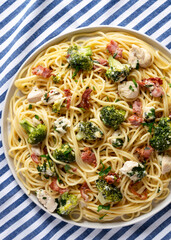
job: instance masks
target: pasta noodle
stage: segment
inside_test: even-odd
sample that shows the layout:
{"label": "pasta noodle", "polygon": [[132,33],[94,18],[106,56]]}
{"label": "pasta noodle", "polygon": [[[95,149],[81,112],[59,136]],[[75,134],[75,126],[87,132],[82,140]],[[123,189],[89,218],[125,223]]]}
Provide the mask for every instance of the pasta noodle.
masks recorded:
{"label": "pasta noodle", "polygon": [[[59,193],[53,190],[49,186],[54,178],[52,177],[47,178],[37,170],[37,164],[31,159],[31,146],[27,140],[28,136],[21,126],[20,123],[22,119],[26,119],[32,122],[33,117],[37,116],[42,119],[47,128],[47,136],[41,145],[41,151],[43,154],[45,146],[50,157],[56,164],[55,168],[59,178],[62,180],[63,184],[58,182],[59,187],[69,188],[69,192],[77,196],[79,203],[70,214],[70,218],[75,221],[80,221],[83,219],[90,221],[109,221],[120,218],[124,221],[128,221],[144,213],[150,212],[153,206],[153,202],[161,201],[169,195],[169,187],[170,173],[162,174],[157,151],[154,151],[149,159],[146,163],[146,169],[147,175],[134,187],[138,187],[137,192],[140,196],[145,190],[147,194],[147,199],[142,199],[131,191],[131,179],[123,174],[117,186],[120,190],[123,196],[122,200],[116,204],[112,202],[110,204],[110,209],[106,210],[97,211],[99,204],[98,192],[95,181],[99,178],[99,172],[102,168],[101,161],[107,169],[110,165],[111,171],[120,175],[120,169],[126,161],[132,161],[139,162],[139,159],[135,153],[137,148],[149,145],[151,135],[148,131],[147,127],[141,125],[137,127],[131,125],[127,120],[129,116],[133,114],[133,109],[131,108],[133,101],[120,96],[118,93],[118,83],[108,80],[105,74],[106,66],[99,65],[103,70],[99,71],[99,68],[95,68],[89,71],[79,71],[74,79],[72,78],[74,70],[68,66],[66,55],[69,47],[75,45],[90,46],[92,50],[92,58],[94,61],[100,58],[108,60],[109,54],[106,50],[106,45],[112,40],[116,41],[123,50],[123,57],[119,62],[127,63],[130,49],[133,44],[145,49],[151,54],[153,64],[147,68],[132,69],[126,80],[134,79],[137,81],[146,78],[151,78],[158,77],[163,79],[163,84],[164,94],[162,98],[154,98],[149,92],[142,88],[138,97],[144,106],[155,106],[157,116],[164,117],[168,117],[171,109],[171,88],[169,88],[171,69],[170,59],[161,52],[155,49],[143,41],[125,32],[111,32],[107,33],[99,32],[88,34],[81,34],[74,36],[70,39],[49,47],[38,55],[36,59],[20,71],[18,78],[15,82],[17,89],[10,102],[10,120],[11,128],[9,138],[9,155],[14,159],[14,163],[18,178],[28,190],[28,194],[36,192],[39,189],[45,189],[48,194],[54,198],[59,198]],[[44,105],[40,102],[36,103],[31,103],[31,109],[29,108],[30,104],[27,99],[28,95],[35,86],[45,91],[51,91],[55,86],[62,95],[64,89],[70,89],[72,95],[70,108],[62,107],[59,113],[52,112],[52,105]],[[114,130],[104,125],[100,118],[100,111],[102,107],[110,105],[126,111],[125,120],[119,127],[125,139],[122,148],[116,148],[112,146],[111,141]],[[90,121],[97,125],[102,130],[104,134],[103,138],[93,141],[77,141],[74,127],[81,121]],[[68,143],[75,152],[76,161],[69,164],[71,171],[65,171],[64,167],[66,163],[56,160],[53,156],[53,151],[60,146],[64,142]],[[47,79],[37,75],[33,75],[32,69],[39,65],[51,69],[54,75],[60,73],[62,81],[55,83],[51,77]],[[67,128],[67,133],[61,137],[54,129],[54,123],[60,116],[64,116],[71,121],[71,127]],[[81,153],[85,147],[89,147],[94,152],[97,161],[95,166],[84,162],[81,158]],[[90,109],[85,111],[77,107],[81,101],[82,96],[84,92],[88,87],[93,90],[89,101],[91,105]],[[80,186],[86,182],[90,190],[87,193],[88,197],[88,201],[84,201],[80,192]],[[168,148],[167,155],[171,155],[171,148]],[[44,159],[40,157],[39,161],[43,164]]]}

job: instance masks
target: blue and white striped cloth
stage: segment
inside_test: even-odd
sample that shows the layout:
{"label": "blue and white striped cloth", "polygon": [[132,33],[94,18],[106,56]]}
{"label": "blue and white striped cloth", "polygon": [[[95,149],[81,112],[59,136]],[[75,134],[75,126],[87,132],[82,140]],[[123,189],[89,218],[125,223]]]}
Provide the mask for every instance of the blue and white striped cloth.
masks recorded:
{"label": "blue and white striped cloth", "polygon": [[[100,25],[122,26],[134,29],[146,34],[157,40],[170,49],[171,45],[170,41],[171,11],[171,0],[143,0],[139,1],[135,0],[57,0],[0,0],[0,7],[0,77],[0,119],[1,117],[6,93],[13,77],[21,65],[29,55],[45,42],[63,32],[68,31],[79,27]],[[137,224],[121,228],[100,230],[101,229],[89,229],[68,224],[53,217],[46,213],[32,202],[23,192],[16,182],[8,166],[3,149],[1,135],[0,138],[0,174],[1,178],[0,187],[1,192],[0,197],[1,208],[0,209],[1,226],[0,233],[0,239],[10,240],[15,239],[19,240],[42,239],[68,240],[111,239],[137,239],[170,240],[171,236],[169,224],[171,223],[170,214],[170,206],[168,206],[157,214],[150,218]]]}

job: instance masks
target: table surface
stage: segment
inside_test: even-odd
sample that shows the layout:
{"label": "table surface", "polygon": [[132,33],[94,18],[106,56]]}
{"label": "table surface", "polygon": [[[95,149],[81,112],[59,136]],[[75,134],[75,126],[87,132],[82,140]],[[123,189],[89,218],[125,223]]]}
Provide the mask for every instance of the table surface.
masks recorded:
{"label": "table surface", "polygon": [[[0,0],[0,42],[1,46],[0,59],[0,71],[1,75],[0,82],[0,119],[1,117],[6,93],[13,77],[25,59],[34,51],[45,42],[63,32],[73,30],[78,27],[99,25],[122,26],[144,33],[160,42],[169,49],[171,48],[170,37],[170,32],[171,20],[169,15],[171,11],[170,0],[143,0],[139,1],[135,0],[72,0],[7,0],[9,1]],[[171,239],[171,235],[169,227],[170,219],[170,205],[152,217],[146,220],[133,225],[121,228],[101,230],[91,229],[71,225],[52,217],[37,206],[26,196],[13,177],[6,160],[2,144],[2,138],[0,135],[0,174],[1,178],[0,187],[1,193],[0,197],[1,209],[1,224],[0,239],[10,240],[15,239],[19,240],[42,239],[74,240],[105,239],[151,239],[156,240],[160,239],[167,240]]]}

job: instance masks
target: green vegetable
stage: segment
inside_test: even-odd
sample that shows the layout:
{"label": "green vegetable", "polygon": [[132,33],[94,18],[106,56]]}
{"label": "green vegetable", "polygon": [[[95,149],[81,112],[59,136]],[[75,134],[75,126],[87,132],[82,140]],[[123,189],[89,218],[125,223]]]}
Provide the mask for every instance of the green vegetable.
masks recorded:
{"label": "green vegetable", "polygon": [[106,106],[105,108],[104,106],[100,112],[100,117],[103,122],[106,126],[113,127],[115,131],[116,130],[118,129],[120,124],[125,120],[125,114],[126,112],[124,110],[120,109],[115,109],[114,106]]}
{"label": "green vegetable", "polygon": [[96,180],[96,186],[98,190],[102,195],[104,199],[105,200],[116,203],[120,201],[122,199],[122,195],[119,189],[115,186],[111,184],[108,184],[105,180],[101,179],[97,179],[99,180]]}
{"label": "green vegetable", "polygon": [[75,154],[73,150],[69,145],[70,144],[63,144],[61,147],[61,148],[55,150],[53,154],[53,156],[56,160],[67,163],[70,163],[75,161]]}
{"label": "green vegetable", "polygon": [[99,220],[102,220],[107,214],[102,215],[104,216],[99,217]]}
{"label": "green vegetable", "polygon": [[66,193],[63,193],[60,200],[59,199],[59,204],[57,209],[57,213],[60,215],[68,215],[72,210],[72,209],[76,207],[78,203],[78,200],[76,196],[72,194],[68,194],[68,192],[64,192]]}
{"label": "green vegetable", "polygon": [[134,92],[134,87],[133,89],[132,85],[130,85],[129,88],[131,90]]}
{"label": "green vegetable", "polygon": [[144,113],[145,119],[147,121],[154,121],[155,119],[155,109],[152,107],[150,110],[150,111]]}
{"label": "green vegetable", "polygon": [[112,146],[116,148],[119,148],[123,146],[124,140],[119,138],[117,138],[112,141]]}
{"label": "green vegetable", "polygon": [[139,67],[139,60],[137,60],[136,68],[138,71]]}
{"label": "green vegetable", "polygon": [[38,121],[39,120],[39,116],[37,115],[35,115],[35,117]]}
{"label": "green vegetable", "polygon": [[167,117],[162,117],[158,123],[159,124],[154,125],[154,133],[152,139],[150,141],[150,145],[155,149],[161,152],[162,152],[168,149],[171,145],[171,120]]}
{"label": "green vegetable", "polygon": [[105,167],[103,163],[101,161],[102,167],[102,168],[100,172],[99,171],[99,176],[103,176],[108,174],[111,169],[111,166],[109,166],[109,167],[105,169]]}
{"label": "green vegetable", "polygon": [[148,132],[152,133],[152,129],[154,128],[154,122],[149,122],[151,123],[142,123],[143,126],[147,126],[148,128]]}
{"label": "green vegetable", "polygon": [[138,85],[135,79],[132,79],[133,82],[136,88],[138,87]]}
{"label": "green vegetable", "polygon": [[28,143],[32,144],[34,144],[32,145],[37,144],[43,141],[46,137],[47,131],[47,127],[45,125],[41,124],[40,124],[35,127],[33,127],[33,125],[25,119],[23,119],[20,123],[21,125],[28,134]]}
{"label": "green vegetable", "polygon": [[101,211],[102,209],[106,210],[110,210],[110,204],[106,206],[104,205],[99,205],[98,208],[97,212]]}
{"label": "green vegetable", "polygon": [[123,80],[128,76],[131,69],[131,68],[129,64],[123,64],[119,62],[119,61],[115,59],[111,56],[108,58],[109,66],[111,66],[107,69],[106,74],[107,77],[115,82],[119,82]]}
{"label": "green vegetable", "polygon": [[136,181],[133,182],[135,182],[139,181],[145,176],[146,176],[145,168],[142,164],[138,164],[138,166],[137,167],[133,167],[131,171],[129,172],[127,172],[127,174],[129,177],[136,176]]}
{"label": "green vegetable", "polygon": [[[46,176],[56,176],[55,163],[49,158],[51,157],[47,157],[47,159],[48,160],[44,161],[43,165],[39,165],[37,166],[37,170],[41,173]],[[42,156],[44,156],[43,154]]]}
{"label": "green vegetable", "polygon": [[70,165],[66,164],[64,167],[64,170],[68,173],[74,174],[68,170],[72,169],[71,168]]}
{"label": "green vegetable", "polygon": [[32,109],[32,105],[30,103],[28,109]]}
{"label": "green vegetable", "polygon": [[101,138],[103,137],[103,133],[99,127],[95,124],[91,122],[80,122],[77,127],[78,127],[78,132],[76,136],[77,140],[79,141],[83,139],[84,140],[96,140],[97,138]]}
{"label": "green vegetable", "polygon": [[61,76],[58,74],[54,75],[52,75],[52,79],[54,83],[59,83],[61,80]]}
{"label": "green vegetable", "polygon": [[74,72],[73,78],[75,77],[79,70],[83,70],[88,71],[92,69],[93,67],[93,62],[90,56],[92,55],[92,51],[90,47],[83,47],[77,46],[75,45],[70,47],[67,52],[68,58],[67,58],[69,65],[70,63],[71,68],[75,69],[75,74]]}

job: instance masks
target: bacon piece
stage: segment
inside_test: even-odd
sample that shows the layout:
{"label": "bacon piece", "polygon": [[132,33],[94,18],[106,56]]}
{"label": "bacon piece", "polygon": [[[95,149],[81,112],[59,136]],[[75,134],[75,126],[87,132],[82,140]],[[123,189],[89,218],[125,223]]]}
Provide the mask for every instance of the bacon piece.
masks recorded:
{"label": "bacon piece", "polygon": [[90,189],[86,182],[81,186],[80,191],[82,198],[86,201],[88,201],[88,197],[87,192],[91,190]]}
{"label": "bacon piece", "polygon": [[140,100],[138,98],[135,102],[134,100],[133,107],[133,112],[139,116],[143,115],[142,114],[142,104]]}
{"label": "bacon piece", "polygon": [[137,126],[141,125],[142,121],[143,123],[143,118],[137,116],[137,115],[133,115],[129,117],[128,120],[130,121],[131,125],[133,125]]}
{"label": "bacon piece", "polygon": [[38,156],[34,153],[32,153],[31,156],[32,160],[36,163],[38,164],[39,162],[39,158],[40,160],[39,156]]}
{"label": "bacon piece", "polygon": [[163,91],[162,87],[158,86],[160,87],[155,87],[153,91],[151,91],[151,95],[154,97],[160,97],[164,95],[164,91]]}
{"label": "bacon piece", "polygon": [[118,183],[119,183],[121,179],[118,175],[118,174],[110,172],[109,172],[107,176],[105,176],[105,181],[106,179],[107,183],[112,184],[116,181]]}
{"label": "bacon piece", "polygon": [[83,108],[87,110],[88,109],[89,109],[91,105],[90,105],[89,101],[90,97],[90,95],[92,91],[90,88],[87,88],[84,92],[82,96],[82,99],[79,105],[78,106],[79,108]]}
{"label": "bacon piece", "polygon": [[33,67],[32,73],[35,75],[42,76],[44,78],[49,78],[51,76],[51,72],[52,72],[49,68],[45,68],[39,65],[40,66],[38,66],[34,68]]}
{"label": "bacon piece", "polygon": [[90,148],[86,147],[84,148],[84,152],[81,153],[81,157],[83,161],[84,162],[90,164],[94,164],[96,167],[96,157],[94,153],[95,152],[92,152]]}
{"label": "bacon piece", "polygon": [[66,98],[67,104],[67,109],[69,109],[71,101],[71,93],[70,89],[64,89],[64,92],[67,99]]}
{"label": "bacon piece", "polygon": [[115,58],[122,58],[122,51],[124,50],[118,47],[118,43],[112,40],[111,40],[109,44],[107,44],[107,47],[106,47],[109,52],[112,56],[116,55]]}
{"label": "bacon piece", "polygon": [[145,189],[144,192],[141,194],[137,193],[133,186],[137,184],[136,182],[135,184],[131,184],[129,188],[132,193],[137,196],[142,200],[146,200],[148,196],[147,197],[147,193]]}
{"label": "bacon piece", "polygon": [[163,84],[163,80],[157,77],[156,78],[152,78],[144,79],[141,81],[137,81],[139,85],[139,86],[144,87],[148,87],[152,96],[155,97],[161,97],[164,93],[164,92],[161,86],[159,86]]}
{"label": "bacon piece", "polygon": [[68,188],[60,188],[57,184],[57,179],[53,179],[53,180],[50,185],[49,185],[51,189],[59,193],[60,194],[62,194],[69,191]]}
{"label": "bacon piece", "polygon": [[[108,65],[108,61],[105,59],[100,58],[96,60],[100,65],[104,66]],[[102,69],[98,66],[97,66],[95,62],[93,68],[95,69],[99,69],[99,71],[103,70],[105,69]]]}
{"label": "bacon piece", "polygon": [[151,155],[153,151],[153,148],[151,146],[147,146],[142,148],[137,148],[136,151],[139,155],[140,159],[148,159]]}

